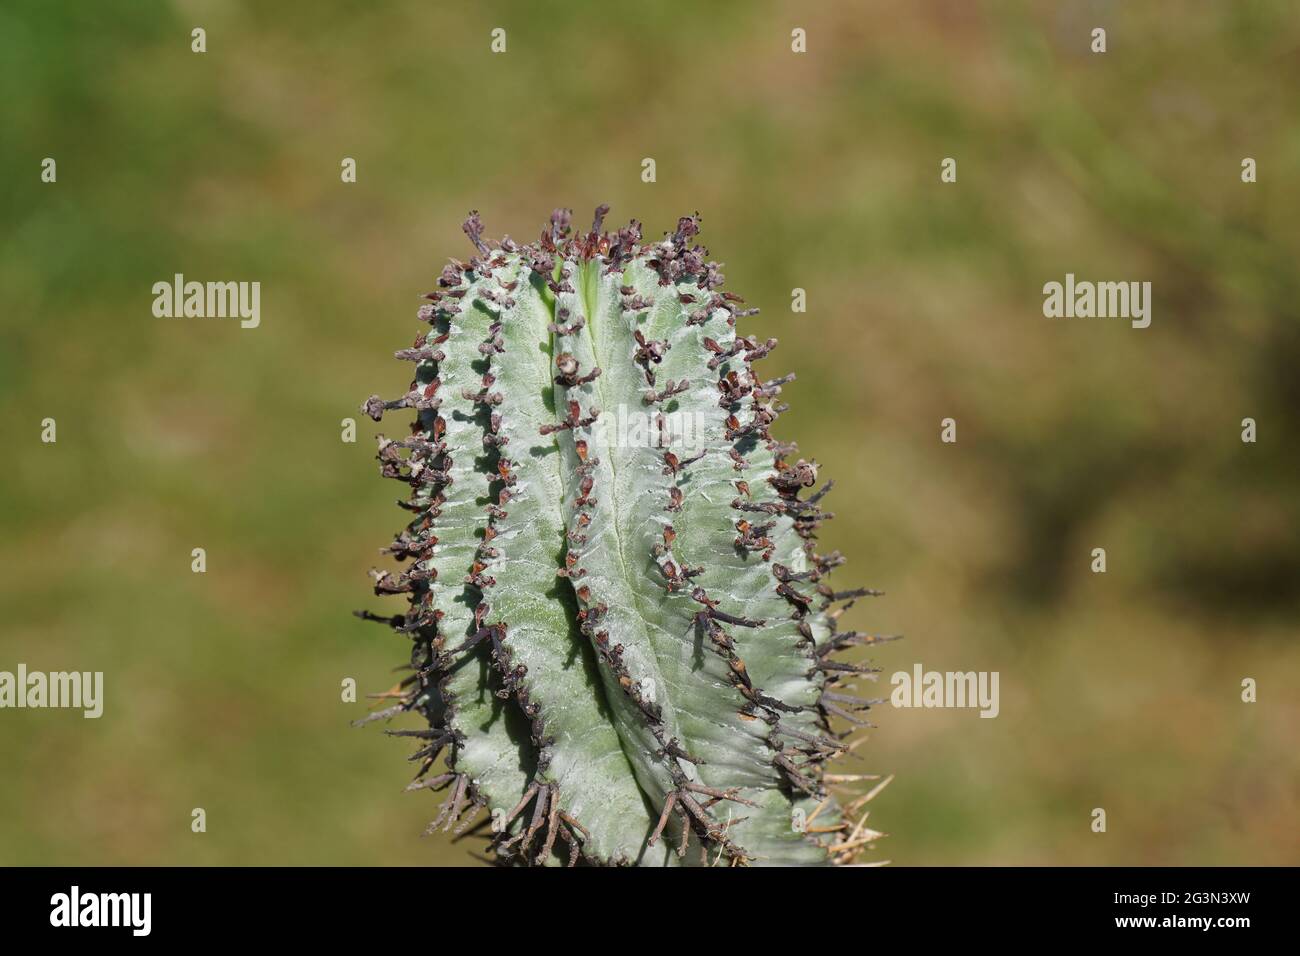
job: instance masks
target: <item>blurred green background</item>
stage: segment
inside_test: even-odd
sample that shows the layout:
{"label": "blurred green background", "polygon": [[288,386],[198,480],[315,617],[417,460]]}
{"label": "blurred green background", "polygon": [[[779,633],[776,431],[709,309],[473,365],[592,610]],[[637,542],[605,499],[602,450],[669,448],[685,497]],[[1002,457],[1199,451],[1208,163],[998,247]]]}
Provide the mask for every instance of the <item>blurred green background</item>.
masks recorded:
{"label": "blurred green background", "polygon": [[[365,574],[402,520],[372,461],[374,427],[357,412],[367,394],[400,392],[409,372],[390,358],[419,328],[413,313],[447,257],[471,253],[458,223],[478,207],[491,234],[532,238],[554,205],[573,206],[579,224],[604,200],[615,225],[638,216],[652,238],[695,209],[732,288],[763,309],[747,330],[783,341],[767,371],[799,373],[780,431],[838,480],[824,543],[852,557],[843,579],[889,592],[851,611],[849,625],[908,634],[875,655],[883,669],[999,670],[1002,714],[878,709],[868,768],[897,777],[873,804],[872,825],[891,834],[872,857],[902,864],[1275,864],[1300,862],[1300,649],[1300,275],[1300,9],[1294,3],[710,3],[142,2],[56,3],[10,0],[0,10],[3,347],[0,351],[0,668],[104,670],[106,714],[95,722],[69,711],[0,711],[0,864],[464,864],[480,844],[418,838],[436,808],[428,794],[404,795],[406,743],[347,726],[366,706],[340,702],[341,679],[382,691],[405,643],[348,612],[378,605]],[[174,275],[262,282],[262,324],[153,318],[151,285]],[[1153,324],[1043,318],[1041,286],[1064,276],[1154,283]],[[939,183],[941,158],[958,159],[958,183]],[[1109,572],[1090,574],[1091,548],[1107,548]],[[1259,680],[1259,703],[1240,702],[1241,678]],[[339,440],[343,417],[360,419],[357,444]],[[1094,26],[1108,29],[1108,53],[1088,51]],[[939,421],[957,419],[958,443],[940,443]],[[1244,416],[1258,420],[1258,444],[1239,441]],[[57,419],[58,444],[40,443],[42,418]],[[1240,182],[1244,156],[1258,160],[1259,183]],[[807,289],[808,313],[790,312],[791,288]],[[208,573],[190,573],[193,547],[207,549]],[[1108,810],[1108,833],[1090,832],[1092,808]],[[357,159],[358,182],[340,182],[341,158]],[[40,182],[42,158],[57,159],[58,183]],[[492,28],[507,30],[507,53],[489,52]],[[792,28],[807,30],[808,53],[790,52]],[[207,810],[207,833],[190,832],[191,808]],[[193,27],[207,29],[207,53],[190,52]],[[640,182],[642,158],[657,160],[657,183]]]}

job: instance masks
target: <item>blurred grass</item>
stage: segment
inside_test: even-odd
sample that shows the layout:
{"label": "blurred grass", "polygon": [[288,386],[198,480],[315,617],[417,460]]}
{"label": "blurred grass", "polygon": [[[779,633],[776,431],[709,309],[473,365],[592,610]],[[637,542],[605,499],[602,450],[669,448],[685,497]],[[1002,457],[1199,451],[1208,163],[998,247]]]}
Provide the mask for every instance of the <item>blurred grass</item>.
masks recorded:
{"label": "blurred grass", "polygon": [[[425,796],[403,796],[402,744],[346,726],[362,707],[339,702],[342,678],[379,691],[404,652],[396,639],[347,615],[369,600],[364,572],[401,519],[374,473],[367,427],[353,446],[339,442],[339,424],[366,395],[405,384],[389,355],[416,332],[413,311],[447,256],[469,253],[458,222],[477,207],[492,233],[530,238],[555,204],[642,218],[651,237],[696,208],[733,288],[764,309],[750,330],[783,340],[771,371],[798,371],[781,429],[838,480],[824,542],[854,559],[846,574],[890,593],[852,612],[850,625],[908,632],[877,656],[883,669],[1000,670],[1002,713],[883,710],[865,755],[897,780],[873,804],[881,856],[902,863],[1295,863],[1300,803],[1297,613],[1300,609],[1300,321],[1299,156],[1300,13],[1291,3],[776,3],[532,4],[112,2],[61,5],[19,0],[0,8],[2,163],[0,418],[7,467],[0,471],[0,668],[105,670],[106,715],[5,710],[0,720],[0,863],[468,863],[468,844],[414,839],[434,810]],[[1153,326],[1043,320],[1041,285],[1065,274],[1153,281]],[[173,275],[261,281],[263,325],[153,319],[151,285]],[[1108,28],[1109,53],[1087,52],[1094,25]],[[1259,679],[1260,703],[1239,703],[1243,676]],[[942,157],[958,158],[958,184],[938,183]],[[959,420],[958,445],[937,441],[944,416]],[[809,53],[789,53],[791,27],[808,29]],[[808,289],[809,313],[787,311],[793,286]],[[1109,573],[1089,574],[1089,551],[1107,548]],[[507,28],[508,53],[489,54],[489,30]],[[1238,441],[1243,416],[1259,421],[1259,444]],[[1240,183],[1241,157],[1258,159],[1260,182]],[[342,157],[357,158],[359,182],[339,183]],[[190,573],[190,548],[207,548],[208,573]],[[58,419],[58,444],[39,443],[43,417]],[[38,181],[43,157],[58,159],[58,184]],[[190,833],[190,808],[206,808],[208,833]],[[1095,806],[1108,808],[1109,833],[1088,830]],[[190,53],[192,27],[206,27],[208,53]],[[657,159],[658,183],[639,182],[644,156]]]}

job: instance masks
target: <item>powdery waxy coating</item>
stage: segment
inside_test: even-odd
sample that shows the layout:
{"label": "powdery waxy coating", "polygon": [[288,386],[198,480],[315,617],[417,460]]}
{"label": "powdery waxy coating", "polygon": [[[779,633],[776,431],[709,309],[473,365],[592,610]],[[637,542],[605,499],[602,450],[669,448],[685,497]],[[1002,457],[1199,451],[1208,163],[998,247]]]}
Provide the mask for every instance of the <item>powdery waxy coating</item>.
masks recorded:
{"label": "powdery waxy coating", "polygon": [[[639,222],[606,234],[601,205],[589,232],[574,234],[568,210],[557,210],[536,242],[486,241],[476,212],[463,225],[478,255],[447,265],[419,317],[433,328],[395,355],[416,365],[408,393],[390,402],[373,396],[362,407],[373,418],[408,408],[417,416],[406,439],[378,438],[382,475],[410,485],[410,522],[388,549],[406,569],[373,572],[376,594],[406,594],[408,612],[388,617],[360,611],[412,640],[411,671],[367,721],[418,711],[430,728],[389,733],[418,738],[416,788],[447,790],[447,799],[431,828],[464,830],[484,808],[490,812],[497,858],[509,862],[631,864],[812,864],[848,861],[878,834],[848,819],[828,786],[865,777],[826,774],[824,765],[847,749],[832,720],[854,727],[871,703],[837,685],[875,672],[830,659],[835,650],[889,638],[836,630],[843,609],[870,590],[834,592],[824,579],[844,558],[815,553],[814,533],[824,518],[816,466],[769,436],[784,378],[763,381],[752,367],[777,345],[736,333],[742,299],[720,289],[724,276],[697,244],[698,216],[684,217],[662,242],[642,243]],[[600,416],[620,407],[642,411],[654,429],[675,413],[703,423],[702,452],[686,453],[599,427]]]}

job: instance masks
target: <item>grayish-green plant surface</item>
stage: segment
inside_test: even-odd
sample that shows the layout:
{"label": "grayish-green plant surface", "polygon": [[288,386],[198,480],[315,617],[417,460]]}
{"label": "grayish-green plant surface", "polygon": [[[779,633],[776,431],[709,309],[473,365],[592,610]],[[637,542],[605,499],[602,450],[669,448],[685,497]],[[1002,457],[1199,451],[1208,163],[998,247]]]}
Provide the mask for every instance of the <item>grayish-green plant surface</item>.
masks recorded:
{"label": "grayish-green plant surface", "polygon": [[410,672],[367,720],[418,712],[429,729],[389,731],[418,738],[416,787],[446,791],[436,827],[464,829],[487,809],[497,858],[509,862],[622,864],[810,864],[848,862],[877,835],[845,812],[832,787],[858,778],[825,771],[871,703],[855,688],[870,668],[833,660],[835,650],[885,639],[836,629],[841,610],[867,590],[834,592],[825,578],[844,558],[816,553],[814,540],[828,483],[818,487],[817,467],[771,437],[786,377],[764,380],[753,368],[777,343],[740,334],[737,323],[749,314],[695,239],[699,216],[684,217],[661,242],[643,242],[638,221],[606,234],[601,206],[589,232],[575,233],[562,209],[533,244],[486,241],[476,212],[464,223],[476,257],[447,266],[419,316],[432,327],[396,356],[414,363],[414,378],[403,397],[365,402],[371,418],[409,408],[416,417],[406,437],[378,439],[382,474],[409,485],[409,522],[387,550],[405,565],[401,571],[373,571],[376,594],[405,594],[408,611],[390,617],[361,611],[411,638]]}

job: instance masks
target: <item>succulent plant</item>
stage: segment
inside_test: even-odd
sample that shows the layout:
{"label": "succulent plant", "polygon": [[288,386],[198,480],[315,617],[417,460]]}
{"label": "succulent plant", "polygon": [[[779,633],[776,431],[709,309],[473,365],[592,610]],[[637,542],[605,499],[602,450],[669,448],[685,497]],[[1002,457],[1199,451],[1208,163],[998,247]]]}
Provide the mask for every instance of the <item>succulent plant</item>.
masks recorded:
{"label": "succulent plant", "polygon": [[601,230],[608,207],[600,206],[589,232],[574,232],[568,210],[557,210],[536,242],[487,241],[476,211],[463,224],[477,254],[468,262],[450,261],[418,316],[432,328],[395,356],[415,364],[409,391],[392,401],[371,397],[363,408],[374,419],[409,408],[416,416],[407,437],[378,439],[381,473],[410,486],[409,522],[385,551],[406,564],[401,572],[372,570],[376,595],[405,594],[405,614],[357,613],[411,639],[410,671],[363,722],[417,712],[429,727],[388,733],[417,738],[415,789],[443,790],[447,799],[430,828],[465,828],[488,809],[496,858],[505,862],[624,864],[813,864],[846,862],[878,835],[849,817],[871,794],[842,807],[835,791],[860,776],[825,772],[827,762],[845,753],[847,735],[872,703],[844,683],[875,675],[870,667],[833,660],[836,651],[889,638],[836,629],[844,608],[871,590],[833,591],[825,579],[844,558],[816,553],[814,540],[829,482],[817,489],[817,466],[769,435],[788,376],[763,381],[753,368],[777,343],[737,333],[737,321],[756,312],[722,287],[721,269],[695,241],[700,217],[683,217],[662,242],[643,242],[637,220],[611,234]]}

